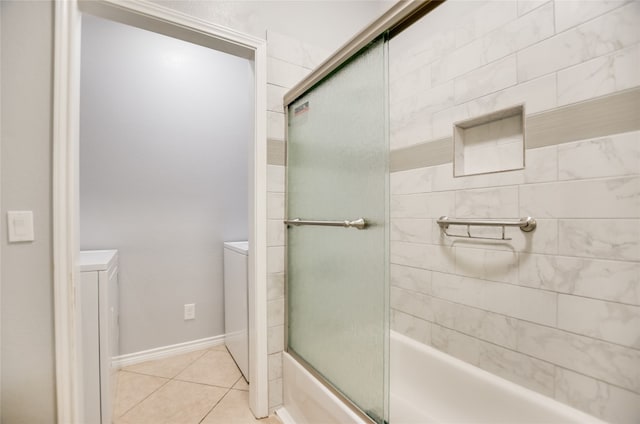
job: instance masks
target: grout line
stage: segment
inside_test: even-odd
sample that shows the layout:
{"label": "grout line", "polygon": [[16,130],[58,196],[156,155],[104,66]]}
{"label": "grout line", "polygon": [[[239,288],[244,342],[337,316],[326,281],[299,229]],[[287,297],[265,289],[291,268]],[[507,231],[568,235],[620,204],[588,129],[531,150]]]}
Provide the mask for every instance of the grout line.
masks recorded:
{"label": "grout line", "polygon": [[[117,372],[128,373],[164,379],[164,383],[151,392],[116,418],[122,417],[138,406],[151,396],[157,392],[172,381],[188,383],[189,384],[194,384],[207,387],[213,387],[222,389],[226,389],[224,394],[202,418],[199,422],[200,423],[210,414],[213,409],[218,406],[220,402],[224,399],[231,390],[235,390],[234,387],[242,377],[241,374],[233,383],[230,387],[226,387],[208,384],[199,382],[183,380],[176,377],[204,356],[208,352],[212,349],[204,349],[202,354],[192,361],[173,377],[172,378],[162,377],[155,375],[144,374],[134,371],[129,371],[122,369]],[[118,385],[116,392],[116,394],[122,380],[118,379]]]}
{"label": "grout line", "polygon": [[[518,347],[517,338],[516,341],[516,347],[514,348],[509,347],[502,345],[497,344],[494,342],[470,335],[461,331],[436,322],[434,322],[431,324],[441,327],[445,329],[462,335],[466,337],[471,338],[481,343],[485,343],[491,345],[510,351],[529,358],[534,360],[543,362],[555,367],[557,366],[568,370],[574,372],[578,372],[555,363],[545,359],[539,358],[535,356],[525,352],[520,351]],[[604,380],[599,379],[595,377],[582,374],[596,380],[606,382],[604,383],[615,385]],[[442,351],[452,356],[456,356],[448,352]],[[497,375],[493,371],[492,374]],[[630,391],[632,390],[626,389],[624,389]]]}
{"label": "grout line", "polygon": [[556,292],[555,295],[555,318],[554,327],[558,329],[560,329],[559,324],[559,314],[560,310],[559,305],[560,297],[560,293]]}
{"label": "grout line", "polygon": [[[552,398],[558,401],[557,397],[558,391],[558,383],[557,379],[558,375],[558,365],[554,364],[552,370],[553,377],[552,384]],[[568,405],[571,406],[573,405]]]}
{"label": "grout line", "polygon": [[[225,393],[211,408],[203,417],[198,423],[202,423],[211,413],[222,401],[232,390],[241,391],[242,393],[242,390],[238,390],[233,388],[238,382],[241,379],[243,379],[242,374],[240,376]],[[239,368],[238,371],[240,371]],[[236,367],[237,369],[237,364]]]}
{"label": "grout line", "polygon": [[[632,346],[625,345],[600,338],[579,333],[569,330],[521,318],[515,317],[502,313],[481,308],[482,307],[457,302],[450,299],[444,298],[431,294],[419,293],[441,301],[450,303],[467,308],[480,311],[487,313],[504,317],[519,322],[527,323],[570,334],[574,336],[583,337],[593,341],[604,343],[627,349],[634,351],[640,351],[640,349]],[[446,327],[440,323],[435,322],[435,315],[433,321],[430,321],[422,317],[417,316],[406,311],[395,308],[392,308],[403,313],[422,320]],[[456,331],[474,338],[481,340],[486,340],[474,335],[470,335],[459,330],[454,330]],[[628,306],[626,304],[621,305]]]}
{"label": "grout line", "polygon": [[[166,380],[163,384],[159,386],[138,402],[132,406],[116,418],[122,417],[138,406],[151,396],[157,392],[168,384],[173,381],[195,384],[211,387],[224,388],[223,387],[185,380],[181,380],[177,378],[181,373],[207,354],[211,349],[202,349],[200,355],[191,361],[174,376],[172,377],[165,377],[151,374],[147,374],[136,371],[131,371],[124,368],[119,370],[118,373],[123,372],[150,377],[159,378]],[[118,379],[118,386],[116,389],[116,394],[121,382],[120,379]],[[162,359],[147,361],[146,362],[158,361],[166,358],[162,358]],[[236,384],[238,380],[235,381],[234,384]],[[202,423],[202,420],[198,421]]]}
{"label": "grout line", "polygon": [[[573,25],[566,28],[560,32],[556,32],[556,35],[561,34],[581,26],[585,24],[590,23],[596,20],[612,13],[615,11],[632,3],[633,2],[621,2],[621,4],[606,11],[600,13],[586,20],[581,21]],[[554,31],[556,31],[555,20],[556,15],[555,6],[555,0],[554,3]]]}
{"label": "grout line", "polygon": [[[477,277],[471,277],[464,275],[447,272],[435,271],[426,270],[435,273],[475,280],[483,283],[498,284],[511,286],[555,294],[569,296],[615,304],[625,306],[640,307],[640,305],[631,303],[627,303],[619,301],[606,299],[567,292],[552,289],[541,286],[532,286],[525,282],[518,280],[518,282],[506,282],[490,280]],[[407,289],[397,285],[391,284],[391,287],[394,287],[412,291],[418,293],[427,294],[454,303],[458,303],[448,299],[435,296],[431,293],[427,293],[419,292],[415,290]],[[493,311],[488,311],[491,312],[498,313]],[[466,304],[459,303],[462,305]]]}
{"label": "grout line", "polygon": [[552,11],[553,33],[552,37],[558,35],[557,29],[556,18],[556,5],[555,0],[554,0],[552,4]]}
{"label": "grout line", "polygon": [[[512,348],[496,344],[496,343],[475,337],[469,335],[460,331],[437,323],[432,323],[435,325],[458,334],[471,338],[479,342],[478,349],[478,354],[480,355],[481,344],[484,343],[518,354],[533,360],[545,363],[555,368],[557,364],[547,361],[517,350],[517,338],[516,341],[516,348]],[[458,356],[457,356],[433,346],[437,349],[447,354],[457,358],[465,362],[469,363],[494,375],[495,376],[500,377],[515,383],[522,387],[526,387],[536,392],[544,394],[540,391],[523,385],[503,376],[487,368],[480,366],[480,362],[474,364],[465,360]],[[553,384],[555,387],[555,377]],[[513,376],[517,376],[517,374],[512,374]]]}
{"label": "grout line", "polygon": [[[518,350],[518,346],[514,349],[496,344],[496,343],[479,338],[460,331],[435,322],[426,321],[433,325],[441,327],[448,330],[476,340],[482,343],[490,344],[522,355],[548,364],[561,369],[578,374],[583,376],[618,388],[631,393],[640,394],[633,390],[605,380],[584,373],[580,371],[568,368],[565,366],[551,362],[545,359],[542,359],[527,353]],[[440,351],[469,363],[470,363],[450,353],[431,345],[431,346]],[[493,371],[492,374],[497,375]]]}
{"label": "grout line", "polygon": [[556,368],[562,370],[577,374],[584,377],[600,382],[619,389],[632,394],[636,395],[640,395],[640,393],[625,387],[591,376],[580,371],[574,370],[561,365],[554,364]]}
{"label": "grout line", "polygon": [[559,218],[556,222],[556,252],[557,253],[552,256],[559,257],[563,257],[560,250],[560,220]]}
{"label": "grout line", "polygon": [[307,73],[311,73],[314,69],[318,67],[319,63],[314,65],[311,68],[296,62],[293,62],[288,59],[285,59],[268,53],[267,58],[268,58],[272,59],[292,65],[298,68],[304,69]]}
{"label": "grout line", "polygon": [[204,357],[209,350],[210,349],[202,349],[204,350],[200,350],[201,354],[195,358],[191,361],[185,366],[176,374],[172,377],[172,381],[174,379],[192,365],[199,360]]}
{"label": "grout line", "polygon": [[174,378],[170,380],[173,381],[187,383],[194,384],[202,386],[219,388],[224,389],[231,389],[234,387],[229,387],[213,384],[206,383],[195,381]]}
{"label": "grout line", "polygon": [[122,368],[118,370],[118,372],[122,372],[134,374],[149,377],[161,378],[163,379],[170,380],[174,378],[170,377],[162,376],[152,374],[144,373],[142,372],[129,370],[125,368]]}
{"label": "grout line", "polygon": [[[123,417],[132,410],[140,405],[151,396],[172,381],[172,379],[164,378],[166,377],[162,377],[152,376],[158,378],[162,378],[166,380],[163,384],[159,386],[138,402],[132,406],[116,418],[120,418]],[[118,387],[120,384],[120,380],[118,380]]]}
{"label": "grout line", "polygon": [[228,388],[228,389],[220,399],[210,408],[198,422],[198,424],[202,423],[211,413],[222,401],[228,394],[231,390],[231,388]]}

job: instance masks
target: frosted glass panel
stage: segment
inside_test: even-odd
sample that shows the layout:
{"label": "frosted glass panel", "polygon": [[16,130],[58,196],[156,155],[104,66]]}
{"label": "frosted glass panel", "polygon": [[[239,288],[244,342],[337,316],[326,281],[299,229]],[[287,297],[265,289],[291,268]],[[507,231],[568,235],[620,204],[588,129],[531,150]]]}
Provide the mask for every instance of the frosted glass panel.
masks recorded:
{"label": "frosted glass panel", "polygon": [[289,106],[288,151],[288,217],[315,220],[352,220],[363,217],[371,224],[365,229],[309,226],[292,227],[288,229],[288,348],[309,364],[330,383],[378,423],[385,420],[388,332],[387,222],[388,148],[385,88],[385,44],[379,40],[347,64]]}

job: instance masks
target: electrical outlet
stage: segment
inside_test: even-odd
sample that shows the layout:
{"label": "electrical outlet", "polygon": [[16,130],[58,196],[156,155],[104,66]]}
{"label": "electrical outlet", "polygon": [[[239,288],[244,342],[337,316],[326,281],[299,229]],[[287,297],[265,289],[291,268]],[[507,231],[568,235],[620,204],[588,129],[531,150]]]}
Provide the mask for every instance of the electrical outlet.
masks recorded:
{"label": "electrical outlet", "polygon": [[195,319],[195,304],[185,304],[184,307],[184,320],[190,320]]}

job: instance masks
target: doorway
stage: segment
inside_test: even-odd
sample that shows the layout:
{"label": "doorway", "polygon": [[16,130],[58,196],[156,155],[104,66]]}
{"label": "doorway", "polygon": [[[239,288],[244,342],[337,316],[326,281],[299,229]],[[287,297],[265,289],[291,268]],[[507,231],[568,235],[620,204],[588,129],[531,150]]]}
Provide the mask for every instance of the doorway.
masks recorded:
{"label": "doorway", "polygon": [[[232,329],[223,313],[235,309],[226,305],[223,284],[223,242],[248,240],[248,147],[252,132],[253,85],[250,60],[156,33],[84,13],[82,18],[79,187],[82,293],[87,288],[84,283],[85,269],[95,268],[96,264],[87,264],[86,256],[107,250],[117,250],[117,277],[112,290],[102,291],[98,304],[110,297],[110,306],[98,307],[107,317],[101,317],[100,347],[111,345],[102,357],[109,357],[121,371],[111,379],[113,388],[103,390],[104,404],[110,404],[104,394],[115,390],[114,413],[124,413],[119,401],[123,392],[145,398],[144,383],[135,381],[132,364],[171,358],[222,344],[229,345],[236,331],[247,337],[246,278],[244,291],[243,328]],[[194,364],[206,371],[209,378],[181,373],[173,365],[152,374],[217,386],[229,387],[237,374],[222,375],[231,365],[224,352],[208,352]],[[248,344],[234,356],[248,378],[247,368]],[[87,361],[95,356],[84,353],[84,381],[94,368]],[[91,299],[82,297],[83,316],[91,317]],[[85,414],[89,423],[91,415],[85,395]],[[115,381],[128,381],[128,391]],[[85,384],[84,393],[91,393],[91,384]]]}
{"label": "doorway", "polygon": [[162,7],[136,1],[128,2],[126,6],[108,1],[76,3],[72,1],[56,3],[56,56],[54,107],[54,234],[56,349],[58,416],[60,422],[78,422],[82,410],[80,375],[76,360],[80,355],[76,347],[80,345],[78,312],[73,299],[77,295],[78,269],[76,265],[79,252],[79,113],[79,89],[81,26],[82,19],[89,14],[154,32],[250,60],[252,65],[251,75],[254,87],[252,131],[248,151],[249,160],[248,173],[248,236],[250,249],[248,270],[249,290],[249,331],[250,345],[249,360],[251,369],[250,406],[255,416],[267,416],[266,283],[266,266],[265,262],[266,242],[266,138],[265,133],[266,89],[265,41],[208,24]]}

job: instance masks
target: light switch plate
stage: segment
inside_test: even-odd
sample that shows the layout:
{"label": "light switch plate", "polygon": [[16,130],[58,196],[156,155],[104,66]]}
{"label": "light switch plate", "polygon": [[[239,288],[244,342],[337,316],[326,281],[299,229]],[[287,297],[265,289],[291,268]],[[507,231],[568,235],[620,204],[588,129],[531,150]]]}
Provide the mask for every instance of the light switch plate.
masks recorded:
{"label": "light switch plate", "polygon": [[195,319],[195,304],[185,304],[184,307],[184,320],[191,320]]}
{"label": "light switch plate", "polygon": [[33,211],[7,211],[8,234],[9,242],[21,242],[34,241]]}

